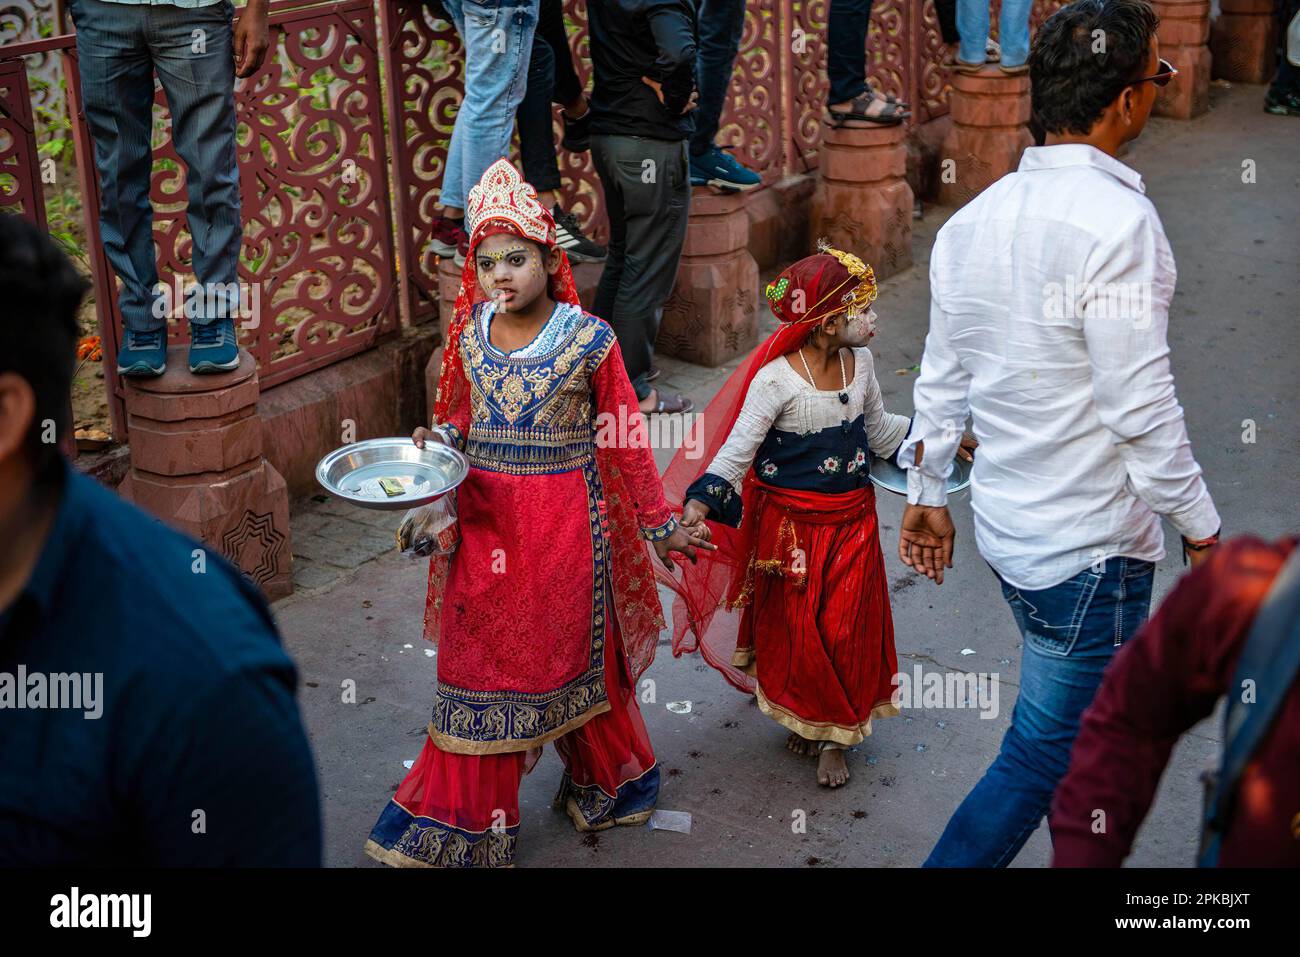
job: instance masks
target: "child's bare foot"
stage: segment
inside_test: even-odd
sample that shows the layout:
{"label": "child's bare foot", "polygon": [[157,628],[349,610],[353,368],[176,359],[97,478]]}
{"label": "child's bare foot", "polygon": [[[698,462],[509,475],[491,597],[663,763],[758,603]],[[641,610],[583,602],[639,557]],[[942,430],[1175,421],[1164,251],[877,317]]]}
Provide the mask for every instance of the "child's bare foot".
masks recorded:
{"label": "child's bare foot", "polygon": [[795,754],[803,756],[808,756],[816,754],[817,748],[817,744],[802,737],[796,733],[792,732],[788,736],[786,745],[787,749]]}
{"label": "child's bare foot", "polygon": [[828,748],[822,750],[819,757],[817,771],[817,780],[820,785],[832,788],[838,787],[846,783],[850,776],[844,757],[843,750],[838,748]]}

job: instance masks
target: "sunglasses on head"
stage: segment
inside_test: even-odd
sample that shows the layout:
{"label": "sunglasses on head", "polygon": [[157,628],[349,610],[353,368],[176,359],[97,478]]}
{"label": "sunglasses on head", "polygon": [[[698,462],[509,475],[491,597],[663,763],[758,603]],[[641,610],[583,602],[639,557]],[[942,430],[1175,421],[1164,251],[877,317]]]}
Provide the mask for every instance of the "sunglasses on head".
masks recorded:
{"label": "sunglasses on head", "polygon": [[1155,74],[1142,77],[1132,81],[1129,85],[1136,85],[1144,82],[1151,81],[1158,87],[1165,87],[1179,71],[1166,60],[1161,57],[1158,62],[1158,69]]}

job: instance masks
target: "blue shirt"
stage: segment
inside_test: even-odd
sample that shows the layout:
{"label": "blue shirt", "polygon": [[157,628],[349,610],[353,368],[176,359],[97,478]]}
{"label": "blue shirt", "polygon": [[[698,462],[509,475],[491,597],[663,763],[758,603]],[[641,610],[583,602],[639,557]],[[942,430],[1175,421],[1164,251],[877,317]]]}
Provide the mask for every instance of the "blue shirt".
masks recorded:
{"label": "blue shirt", "polygon": [[[296,668],[282,648],[268,608],[256,589],[216,553],[163,525],[90,479],[65,466],[62,498],[45,547],[25,588],[0,615],[0,866],[31,865],[320,865],[320,816],[314,766],[295,700]],[[76,703],[68,688],[78,686],[85,695],[76,707],[48,707],[63,674],[63,704]],[[36,685],[46,685],[45,707],[37,707]]]}

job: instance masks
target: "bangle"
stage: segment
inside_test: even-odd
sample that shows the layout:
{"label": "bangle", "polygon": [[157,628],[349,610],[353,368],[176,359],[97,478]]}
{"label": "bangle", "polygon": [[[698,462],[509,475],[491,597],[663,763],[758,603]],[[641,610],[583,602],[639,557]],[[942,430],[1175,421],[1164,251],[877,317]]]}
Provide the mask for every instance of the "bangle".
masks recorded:
{"label": "bangle", "polygon": [[1185,566],[1189,564],[1188,555],[1191,552],[1201,552],[1219,543],[1221,528],[1207,539],[1197,540],[1190,540],[1185,536],[1181,536],[1183,547],[1183,557]]}

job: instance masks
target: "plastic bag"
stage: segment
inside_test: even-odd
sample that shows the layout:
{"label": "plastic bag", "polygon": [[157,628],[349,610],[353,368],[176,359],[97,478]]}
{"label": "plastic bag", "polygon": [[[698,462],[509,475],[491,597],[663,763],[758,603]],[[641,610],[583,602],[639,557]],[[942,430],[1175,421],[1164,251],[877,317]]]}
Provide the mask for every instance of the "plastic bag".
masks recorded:
{"label": "plastic bag", "polygon": [[460,532],[455,501],[455,493],[451,492],[430,504],[409,510],[403,518],[397,531],[397,543],[399,551],[412,557],[451,556],[460,542]]}

